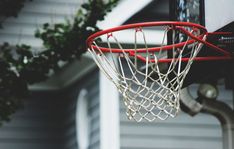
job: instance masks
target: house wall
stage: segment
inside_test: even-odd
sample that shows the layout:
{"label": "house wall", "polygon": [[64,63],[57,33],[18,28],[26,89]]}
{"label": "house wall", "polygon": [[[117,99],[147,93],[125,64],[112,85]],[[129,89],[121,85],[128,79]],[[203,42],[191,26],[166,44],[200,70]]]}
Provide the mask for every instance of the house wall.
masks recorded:
{"label": "house wall", "polygon": [[[76,121],[77,97],[81,89],[85,88],[88,92],[87,96],[88,102],[88,107],[90,119],[90,129],[89,134],[90,145],[89,149],[98,149],[100,144],[99,135],[99,93],[98,72],[91,72],[93,73],[91,77],[89,75],[78,82],[68,89],[66,89],[59,91],[44,91],[37,93],[33,92],[32,96],[25,102],[25,108],[18,111],[13,116],[11,122],[4,124],[4,126],[0,128],[0,148],[9,149],[21,148],[28,149],[26,148],[35,149],[65,149],[74,149],[78,147]],[[12,45],[19,44],[29,44],[34,50],[39,51],[43,50],[42,41],[34,37],[35,29],[40,29],[44,23],[50,23],[52,24],[64,22],[68,19],[72,20],[80,5],[87,0],[35,0],[31,1],[27,1],[17,18],[8,18],[3,24],[3,28],[0,32],[0,45],[4,42],[8,42]]]}
{"label": "house wall", "polygon": [[10,122],[4,124],[0,129],[0,148],[5,149],[48,149],[64,149],[64,138],[63,132],[65,128],[64,123],[64,118],[66,114],[64,110],[67,104],[67,101],[61,95],[52,93],[33,93],[30,98],[25,101],[24,107],[16,112],[12,117]]}
{"label": "house wall", "polygon": [[34,48],[41,50],[42,42],[40,39],[36,39],[34,36],[36,29],[40,29],[44,23],[52,23],[50,24],[65,22],[65,19],[70,19],[75,16],[74,15],[76,11],[79,7],[85,0],[35,0],[31,1],[27,1],[24,6],[22,10],[20,12],[17,18],[12,17],[7,19],[3,24],[3,29],[0,29],[0,44],[6,41],[12,44],[12,45],[24,43],[30,45]]}
{"label": "house wall", "polygon": [[98,71],[96,70],[90,74],[88,75],[73,86],[72,87],[67,89],[67,98],[68,102],[70,100],[67,110],[66,109],[67,116],[65,120],[65,136],[64,136],[66,141],[65,146],[66,149],[76,149],[78,144],[79,147],[79,142],[77,142],[77,133],[80,133],[78,129],[76,124],[76,120],[77,116],[76,117],[77,107],[77,102],[78,98],[77,98],[81,90],[85,90],[87,91],[87,95],[86,97],[87,101],[88,119],[89,130],[88,131],[89,140],[88,145],[89,149],[99,149],[100,145],[100,115],[99,94],[99,86]]}
{"label": "house wall", "polygon": [[100,145],[100,128],[99,113],[100,115],[99,106],[99,85],[98,74],[97,69],[91,73],[92,75],[88,75],[81,80],[80,80],[70,87],[63,90],[57,91],[53,91],[33,92],[29,99],[27,99],[24,105],[24,108],[17,111],[12,117],[10,122],[4,124],[0,129],[0,148],[7,149],[74,149],[78,149],[79,143],[77,140],[77,133],[79,133],[76,123],[77,97],[81,89],[87,89],[88,114],[89,124],[90,124],[89,131],[89,149],[99,149]]}
{"label": "house wall", "polygon": [[[171,118],[164,121],[159,121],[151,123],[147,122],[142,122],[138,123],[130,121],[126,118],[125,111],[125,107],[121,101],[120,114],[121,112],[120,121],[120,141],[121,149],[205,149],[209,148],[216,149],[222,149],[222,133],[220,124],[218,120],[213,116],[201,113],[193,117],[190,116],[185,113],[181,112],[176,118]],[[223,86],[219,86],[219,95],[218,100],[222,100],[231,106],[233,105],[232,100],[232,90],[226,90]],[[196,95],[197,87],[196,85],[189,88],[193,95]]]}

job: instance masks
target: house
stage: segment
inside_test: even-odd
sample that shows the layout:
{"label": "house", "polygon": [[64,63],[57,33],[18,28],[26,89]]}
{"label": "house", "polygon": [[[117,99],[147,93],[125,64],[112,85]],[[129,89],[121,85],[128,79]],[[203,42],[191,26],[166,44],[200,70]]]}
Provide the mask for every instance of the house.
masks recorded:
{"label": "house", "polygon": [[[182,112],[176,118],[152,123],[138,123],[128,120],[125,114],[125,107],[121,101],[121,97],[113,85],[98,69],[89,55],[85,54],[81,60],[77,61],[66,67],[47,81],[30,86],[32,94],[25,102],[24,108],[15,113],[9,123],[5,123],[0,129],[0,148],[7,149],[79,149],[173,149],[205,149],[209,148],[218,149],[222,148],[222,131],[218,120],[214,117],[210,115],[200,113],[194,117]],[[83,1],[75,0],[35,0],[26,3],[18,18],[10,18],[4,23],[5,29],[0,31],[0,42],[7,41],[13,44],[18,43],[25,43],[31,45],[37,49],[41,48],[41,41],[33,37],[34,31],[45,22],[63,22],[67,18],[72,17]],[[142,1],[126,0],[122,0],[118,6],[113,11],[105,20],[99,24],[103,28],[117,26],[125,23],[134,22],[137,15],[140,15],[139,21],[151,20],[155,17],[143,18],[144,14],[157,13],[163,11],[161,15],[164,20],[168,19],[168,1],[158,0],[159,1],[146,0]],[[232,106],[232,92],[219,85],[220,93],[218,99],[223,101]],[[197,85],[189,87],[191,92],[196,97]],[[122,10],[127,10],[124,15],[121,14]],[[130,7],[134,2],[134,7]]]}

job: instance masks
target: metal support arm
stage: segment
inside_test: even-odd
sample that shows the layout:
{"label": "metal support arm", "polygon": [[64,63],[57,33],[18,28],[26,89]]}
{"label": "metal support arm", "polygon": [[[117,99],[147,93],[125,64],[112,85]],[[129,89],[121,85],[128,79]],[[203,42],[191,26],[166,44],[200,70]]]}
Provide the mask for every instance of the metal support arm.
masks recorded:
{"label": "metal support arm", "polygon": [[209,96],[213,98],[208,98],[207,93],[210,93],[211,89],[210,86],[207,88],[203,86],[203,88],[199,88],[198,93],[198,99],[194,99],[189,92],[187,88],[185,88],[181,90],[181,96],[182,110],[187,113],[193,116],[200,112],[207,113],[212,115],[216,117],[220,122],[222,127],[223,139],[223,149],[234,149],[234,110],[226,104],[220,101],[216,100],[217,96]]}
{"label": "metal support arm", "polygon": [[202,107],[203,107],[201,112],[208,113],[214,115],[220,122],[222,127],[223,137],[223,145],[224,149],[234,149],[234,112],[229,106],[224,103],[220,101],[207,99],[202,99]]}

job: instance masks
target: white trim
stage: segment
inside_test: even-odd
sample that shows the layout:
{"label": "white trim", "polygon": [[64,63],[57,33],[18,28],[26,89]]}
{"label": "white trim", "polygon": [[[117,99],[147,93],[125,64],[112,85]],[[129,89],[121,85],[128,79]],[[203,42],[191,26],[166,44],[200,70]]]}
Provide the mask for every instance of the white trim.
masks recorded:
{"label": "white trim", "polygon": [[77,142],[78,142],[77,144],[79,149],[88,149],[89,145],[89,133],[90,129],[88,111],[88,105],[87,94],[88,92],[84,89],[82,89],[79,94],[77,100],[76,120],[76,124]]}
{"label": "white trim", "polygon": [[109,28],[121,25],[127,20],[133,16],[135,14],[146,6],[151,2],[154,0],[123,0],[111,11],[113,12],[108,13],[104,20],[105,21],[98,22],[98,26],[103,29]]}
{"label": "white trim", "polygon": [[227,0],[223,1],[217,0],[205,0],[205,25],[208,31],[211,32],[215,31],[228,24],[234,21],[234,10],[233,12],[234,5],[234,1],[232,0]]}
{"label": "white trim", "polygon": [[100,83],[100,148],[103,149],[120,149],[120,137],[119,122],[120,124],[119,117],[119,95],[117,90],[113,83],[109,80],[107,78],[101,71],[99,77]]}
{"label": "white trim", "polygon": [[[108,13],[104,20],[105,21],[98,22],[97,26],[101,28],[102,29],[106,29],[116,27],[121,25],[135,14],[145,7],[151,2],[154,0],[123,0],[109,13]],[[161,44],[164,32],[163,30],[144,30],[144,32],[147,37],[147,44],[152,44],[156,45]],[[134,43],[134,32],[128,31],[130,30],[126,30],[124,31],[116,33],[120,35],[117,38],[120,43]],[[139,44],[143,44],[144,42],[142,38],[142,41],[138,41]],[[106,37],[102,38],[103,41],[106,41]]]}
{"label": "white trim", "polygon": [[[156,45],[161,45],[164,37],[165,31],[166,30],[151,30],[147,29],[143,31],[145,32],[144,33],[146,41],[147,44]],[[131,30],[125,30],[121,31],[115,32],[113,34],[117,39],[119,43],[123,44],[134,44],[135,40],[135,32]],[[140,36],[136,39],[138,39],[137,42],[139,44],[145,44],[142,34],[138,33]],[[101,36],[102,41],[106,42],[107,40],[108,39],[104,36]],[[164,41],[164,43],[167,43],[167,38],[165,38]]]}

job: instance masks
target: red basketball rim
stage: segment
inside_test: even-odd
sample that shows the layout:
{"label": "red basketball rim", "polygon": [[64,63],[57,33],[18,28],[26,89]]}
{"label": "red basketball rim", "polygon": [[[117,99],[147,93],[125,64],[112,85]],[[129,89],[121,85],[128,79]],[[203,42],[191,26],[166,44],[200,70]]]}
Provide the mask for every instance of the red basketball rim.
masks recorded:
{"label": "red basketball rim", "polygon": [[[171,50],[174,48],[180,48],[184,46],[195,42],[199,42],[215,50],[223,55],[224,56],[214,56],[198,57],[194,57],[193,60],[196,61],[203,61],[224,60],[229,60],[233,59],[231,53],[223,49],[204,40],[203,37],[211,34],[213,33],[208,33],[205,27],[201,25],[189,22],[164,21],[160,21],[158,22],[147,22],[131,24],[123,25],[118,27],[112,28],[97,32],[88,37],[87,41],[86,42],[89,48],[94,50],[98,52],[98,54],[101,50],[104,54],[109,52],[114,53],[123,53],[123,52],[127,53],[131,56],[136,56],[143,61],[145,61],[145,58],[139,55],[136,55],[136,52],[139,53],[156,52],[162,50]],[[158,47],[131,49],[125,49],[111,48],[99,46],[94,44],[95,39],[101,36],[106,34],[108,36],[115,32],[128,29],[138,29],[144,27],[152,27],[154,26],[169,26],[173,29],[175,30],[179,30],[180,32],[185,34],[191,38],[191,39],[187,40],[187,41],[169,45],[163,45]],[[184,28],[185,27],[189,27],[194,30],[194,31],[199,30],[200,35],[196,35],[196,36]],[[171,62],[171,58],[167,58],[165,59],[161,59],[158,61],[163,62]],[[181,58],[181,61],[186,62],[191,58]],[[220,34],[226,34],[226,32],[224,33],[220,32]]]}
{"label": "red basketball rim", "polygon": [[[95,50],[100,50],[105,53],[106,52],[110,52],[110,50],[110,48],[93,45],[93,41],[97,38],[101,36],[106,34],[108,37],[108,34],[119,31],[129,29],[131,29],[143,27],[164,26],[170,26],[178,30],[181,28],[175,28],[178,27],[189,27],[194,29],[198,29],[201,31],[199,36],[196,38],[200,38],[198,39],[202,40],[203,36],[207,34],[207,31],[205,27],[198,24],[188,22],[184,22],[166,21],[161,21],[159,22],[149,22],[130,24],[124,25],[113,28],[112,28],[97,32],[88,37],[87,41],[86,42],[89,48],[91,48]],[[188,41],[170,45],[164,45],[160,47],[154,47],[146,49],[145,48],[139,49],[124,49],[124,52],[132,54],[131,53],[137,50],[137,52],[141,53],[152,52],[156,52],[162,50],[169,50],[173,48],[177,48],[182,47],[186,44],[191,44],[196,41],[198,41],[195,39],[190,39]],[[123,53],[123,49],[113,48],[111,51],[113,53]],[[185,33],[184,31],[184,33],[193,38],[191,33],[187,32]]]}

